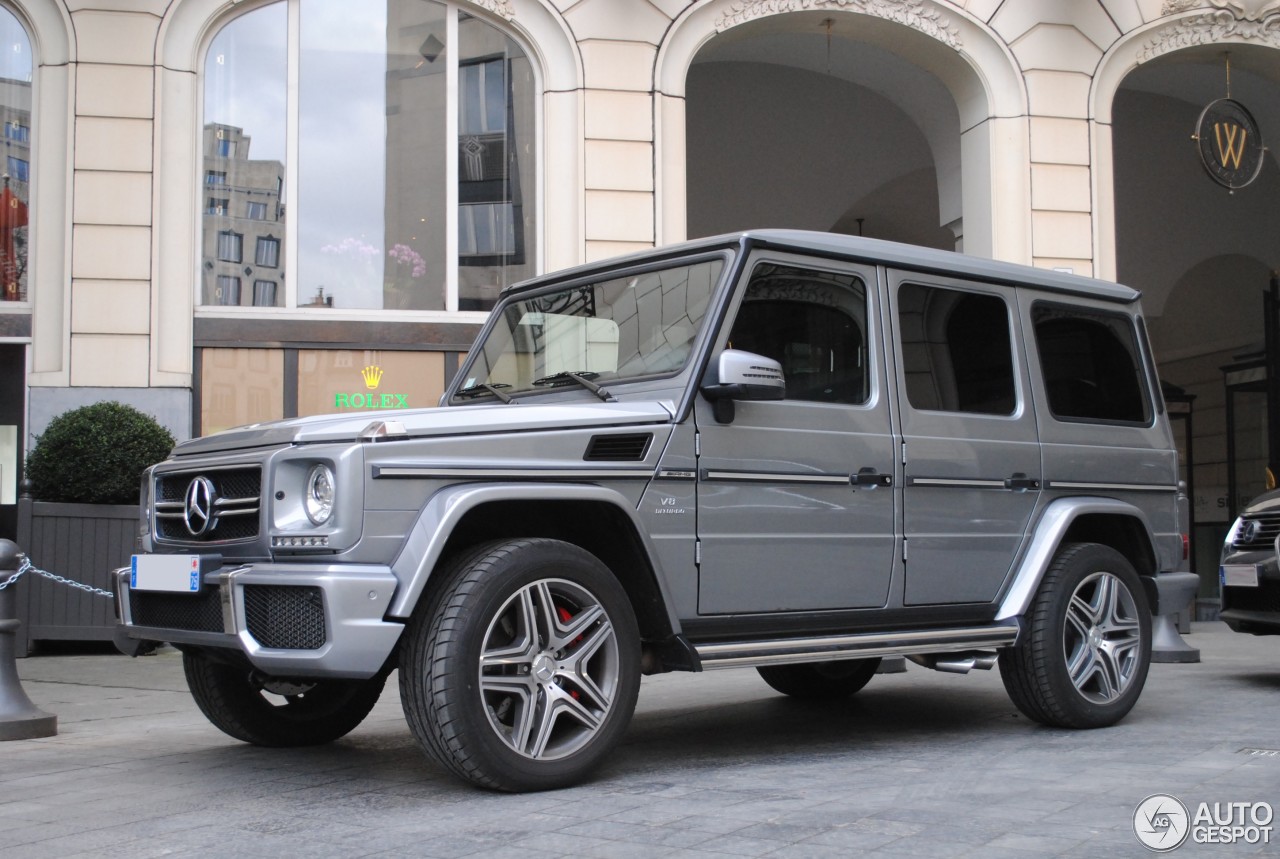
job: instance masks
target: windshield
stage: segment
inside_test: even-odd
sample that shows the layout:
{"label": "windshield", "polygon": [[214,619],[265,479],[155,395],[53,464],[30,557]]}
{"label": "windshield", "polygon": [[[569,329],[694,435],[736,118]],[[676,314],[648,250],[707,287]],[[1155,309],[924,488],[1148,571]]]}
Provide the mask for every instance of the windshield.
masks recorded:
{"label": "windshield", "polygon": [[725,261],[719,258],[571,287],[508,304],[476,354],[456,395],[475,396],[513,394],[581,384],[583,377],[601,385],[637,377],[659,375],[679,370],[687,360]]}

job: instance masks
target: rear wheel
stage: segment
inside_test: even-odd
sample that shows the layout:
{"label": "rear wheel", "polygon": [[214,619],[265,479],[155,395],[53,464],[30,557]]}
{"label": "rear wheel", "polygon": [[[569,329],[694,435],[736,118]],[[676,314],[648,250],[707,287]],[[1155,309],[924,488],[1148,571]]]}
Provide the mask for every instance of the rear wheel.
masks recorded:
{"label": "rear wheel", "polygon": [[385,683],[385,673],[366,680],[286,680],[265,677],[249,668],[215,660],[193,650],[183,653],[183,663],[190,690],[198,706],[211,723],[230,736],[251,744],[274,747],[296,747],[324,744],[344,736],[359,725],[376,704]]}
{"label": "rear wheel", "polygon": [[407,630],[400,671],[401,694],[407,720],[418,742],[438,761],[460,777],[489,788],[512,791],[539,790],[567,786],[584,778],[609,752],[629,723],[638,694],[640,653],[637,626],[629,600],[620,583],[596,557],[573,545],[553,540],[535,539],[489,544],[459,559],[445,575],[433,599],[423,601]]}
{"label": "rear wheel", "polygon": [[881,660],[877,658],[756,667],[757,671],[769,686],[781,693],[801,699],[836,699],[850,696],[863,688],[876,672]]}
{"label": "rear wheel", "polygon": [[1140,578],[1126,558],[1110,547],[1087,542],[1065,545],[1056,556],[1032,604],[1022,642],[1003,651],[999,663],[1003,682],[1015,705],[1029,718],[1056,727],[1091,728],[1108,726],[1122,719],[1137,701],[1146,680],[1151,656],[1151,616]]}

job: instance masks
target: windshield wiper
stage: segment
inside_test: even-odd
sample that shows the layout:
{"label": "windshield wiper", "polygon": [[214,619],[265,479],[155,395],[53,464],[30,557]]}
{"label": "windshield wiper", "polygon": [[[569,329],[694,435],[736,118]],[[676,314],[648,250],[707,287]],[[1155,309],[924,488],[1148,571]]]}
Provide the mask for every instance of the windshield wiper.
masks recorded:
{"label": "windshield wiper", "polygon": [[454,396],[460,398],[471,398],[487,394],[494,396],[505,404],[511,403],[514,399],[500,389],[509,388],[510,384],[500,383],[493,384],[483,383],[478,383],[460,389],[455,392]]}
{"label": "windshield wiper", "polygon": [[536,387],[560,387],[573,382],[590,391],[605,402],[616,402],[615,398],[605,389],[592,381],[599,373],[588,371],[578,372],[564,371],[534,380],[531,384]]}

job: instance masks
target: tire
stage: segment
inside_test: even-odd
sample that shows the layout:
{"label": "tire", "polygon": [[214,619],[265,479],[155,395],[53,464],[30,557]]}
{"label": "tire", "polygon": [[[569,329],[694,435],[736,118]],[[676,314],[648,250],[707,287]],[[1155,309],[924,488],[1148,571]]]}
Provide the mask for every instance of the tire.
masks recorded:
{"label": "tire", "polygon": [[1055,557],[1027,614],[1028,626],[1019,644],[1002,651],[999,661],[1001,677],[1014,704],[1025,716],[1046,725],[1070,728],[1098,728],[1115,724],[1131,710],[1144,686],[1151,659],[1151,617],[1144,588],[1132,565],[1116,550],[1098,543],[1065,544]]}
{"label": "tire", "polygon": [[182,658],[189,687],[197,705],[212,724],[233,738],[256,745],[271,747],[299,747],[325,744],[341,738],[357,727],[374,707],[384,686],[386,674],[382,673],[367,680],[314,680],[286,682],[262,677],[248,667],[214,660],[194,651],[186,651]]}
{"label": "tire", "polygon": [[401,700],[412,732],[428,754],[457,776],[487,788],[514,792],[560,788],[581,781],[611,750],[629,723],[638,696],[640,651],[637,626],[629,600],[620,583],[597,558],[576,546],[544,538],[490,543],[460,558],[446,571],[432,598],[420,604],[405,634],[400,663]]}
{"label": "tire", "polygon": [[776,691],[795,698],[813,700],[833,700],[847,697],[861,690],[872,678],[881,662],[880,658],[864,659],[768,666],[759,666],[756,670],[768,685]]}

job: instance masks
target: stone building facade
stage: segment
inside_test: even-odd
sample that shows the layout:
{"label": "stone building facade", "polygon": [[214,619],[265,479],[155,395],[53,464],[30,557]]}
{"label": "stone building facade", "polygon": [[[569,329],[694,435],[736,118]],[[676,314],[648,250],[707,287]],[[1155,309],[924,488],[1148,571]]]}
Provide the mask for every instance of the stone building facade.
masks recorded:
{"label": "stone building facade", "polygon": [[[0,241],[16,285],[0,304],[0,511],[11,505],[21,456],[52,417],[81,403],[116,398],[157,415],[182,438],[238,423],[351,407],[373,389],[361,371],[377,366],[379,388],[423,406],[437,398],[500,288],[523,277],[632,250],[735,229],[769,226],[858,233],[1123,281],[1143,290],[1164,378],[1193,395],[1197,517],[1210,537],[1228,515],[1228,465],[1241,475],[1237,495],[1260,490],[1262,412],[1243,379],[1262,341],[1261,301],[1280,249],[1280,172],[1267,152],[1255,183],[1231,190],[1208,177],[1191,138],[1204,107],[1228,96],[1249,108],[1262,140],[1280,136],[1280,0],[241,0],[0,0],[0,94],[10,177],[24,223],[0,218]],[[1233,399],[1233,462],[1227,463],[1227,396]]]}

